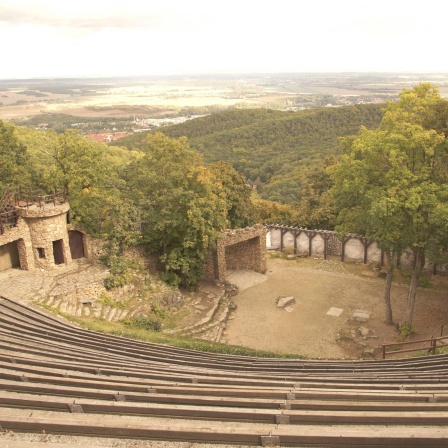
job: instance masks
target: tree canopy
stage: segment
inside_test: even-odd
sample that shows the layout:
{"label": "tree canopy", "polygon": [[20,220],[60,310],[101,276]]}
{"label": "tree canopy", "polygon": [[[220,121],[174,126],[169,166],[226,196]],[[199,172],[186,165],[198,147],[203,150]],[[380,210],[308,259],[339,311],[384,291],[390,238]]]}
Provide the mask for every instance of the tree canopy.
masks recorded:
{"label": "tree canopy", "polygon": [[[418,278],[427,258],[434,258],[434,254],[445,253],[445,244],[448,232],[448,149],[446,137],[448,114],[447,102],[441,98],[437,88],[426,83],[401,93],[399,102],[389,104],[378,128],[372,132],[363,127],[356,138],[347,140],[345,152],[336,165],[329,169],[335,182],[333,189],[340,224],[338,229],[343,232],[356,232],[376,241],[388,256],[390,263],[406,248],[411,248],[414,258],[412,279],[409,290],[405,322],[412,324]],[[387,291],[391,277],[387,278],[385,299],[388,306]],[[391,322],[392,314],[389,308],[387,320]]]}
{"label": "tree canopy", "polygon": [[129,165],[126,176],[129,192],[141,214],[143,241],[149,251],[160,255],[160,260],[164,267],[166,278],[179,279],[187,286],[194,287],[201,276],[208,250],[212,248],[220,232],[226,225],[226,203],[224,198],[220,196],[217,186],[210,171],[203,165],[201,155],[190,149],[186,138],[172,139],[160,134],[148,135],[144,156],[139,160]]}
{"label": "tree canopy", "polygon": [[[261,198],[295,206],[306,194],[301,187],[308,168],[320,164],[326,156],[340,155],[341,149],[338,137],[356,134],[361,125],[373,129],[379,124],[382,116],[381,105],[368,104],[336,108],[325,108],[293,112],[264,109],[241,110],[237,109],[213,114],[175,125],[167,126],[153,132],[162,132],[171,138],[188,137],[190,146],[201,153],[208,164],[223,161],[227,162],[240,173],[257,185],[257,191]],[[110,145],[123,145],[135,149],[141,149],[146,145],[144,133],[111,142]]]}
{"label": "tree canopy", "polygon": [[21,143],[14,134],[14,127],[5,123],[0,120],[0,190],[11,185],[23,183],[28,184],[31,178],[30,167],[28,161],[28,156],[26,146]]}

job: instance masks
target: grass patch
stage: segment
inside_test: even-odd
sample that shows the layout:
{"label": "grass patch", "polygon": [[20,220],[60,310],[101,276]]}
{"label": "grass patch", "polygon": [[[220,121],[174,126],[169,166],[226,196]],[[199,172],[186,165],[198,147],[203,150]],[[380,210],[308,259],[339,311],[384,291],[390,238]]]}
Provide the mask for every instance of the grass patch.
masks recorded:
{"label": "grass patch", "polygon": [[128,304],[124,302],[116,299],[104,291],[97,300],[105,305],[113,308],[124,309],[125,309],[127,305]]}
{"label": "grass patch", "polygon": [[415,333],[414,329],[412,327],[411,323],[410,323],[406,321],[400,324],[397,324],[397,330],[400,335],[404,338],[414,335]]}
{"label": "grass patch", "polygon": [[144,330],[160,332],[162,329],[162,325],[160,320],[146,317],[136,317],[132,318],[126,318],[119,322],[129,329],[140,329]]}
{"label": "grass patch", "polygon": [[127,326],[122,322],[110,322],[103,319],[82,318],[70,316],[42,303],[37,303],[42,307],[50,311],[63,317],[69,321],[75,323],[81,327],[92,331],[124,337],[141,341],[168,345],[176,347],[207,352],[232,355],[271,358],[304,359],[304,356],[293,354],[280,354],[272,352],[253,349],[240,346],[235,346],[208,341],[195,339],[182,336],[170,335],[157,331],[152,331],[134,326]]}

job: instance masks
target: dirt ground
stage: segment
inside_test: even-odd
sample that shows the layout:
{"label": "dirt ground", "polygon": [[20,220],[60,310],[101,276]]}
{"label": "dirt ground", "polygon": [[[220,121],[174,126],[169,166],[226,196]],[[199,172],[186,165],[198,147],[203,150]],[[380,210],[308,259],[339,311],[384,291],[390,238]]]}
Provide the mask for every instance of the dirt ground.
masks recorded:
{"label": "dirt ground", "polygon": [[[227,343],[283,353],[301,354],[311,358],[369,358],[369,350],[375,349],[375,357],[379,356],[381,344],[403,340],[395,327],[384,324],[385,313],[383,301],[384,279],[366,265],[349,265],[341,262],[307,259],[296,259],[268,258],[266,275],[243,273],[233,273],[227,278],[241,289],[234,299],[237,309],[230,319],[224,336]],[[436,327],[448,320],[448,280],[434,277],[430,283],[436,285],[430,288],[419,288],[413,324],[416,333],[410,339],[422,339],[431,336]],[[407,285],[394,283],[392,291],[392,303],[395,322],[403,322],[407,295]],[[296,303],[291,311],[276,307],[276,299],[282,296],[293,296]],[[358,310],[369,312],[369,318],[363,323],[352,316]],[[343,309],[339,316],[326,314],[332,308]]]}

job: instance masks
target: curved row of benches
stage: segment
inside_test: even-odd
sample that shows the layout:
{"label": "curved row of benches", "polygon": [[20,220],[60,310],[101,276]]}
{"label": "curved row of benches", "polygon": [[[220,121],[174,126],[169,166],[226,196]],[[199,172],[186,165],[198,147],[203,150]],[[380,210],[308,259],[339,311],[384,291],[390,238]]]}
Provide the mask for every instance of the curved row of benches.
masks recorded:
{"label": "curved row of benches", "polygon": [[448,446],[448,356],[439,356],[381,361],[340,361],[273,359],[214,354],[136,341],[89,331],[68,324],[58,318],[5,298],[0,298],[0,425],[4,430],[172,440],[257,445],[304,446],[414,446],[437,447]]}

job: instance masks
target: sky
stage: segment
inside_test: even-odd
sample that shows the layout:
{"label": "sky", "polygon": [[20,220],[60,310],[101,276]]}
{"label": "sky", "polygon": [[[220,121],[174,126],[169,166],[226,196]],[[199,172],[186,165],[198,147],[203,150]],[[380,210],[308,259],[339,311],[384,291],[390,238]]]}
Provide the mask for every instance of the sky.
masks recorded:
{"label": "sky", "polygon": [[0,79],[47,77],[84,77],[230,73],[334,72],[433,72],[448,73],[448,60],[445,49],[447,1],[443,0],[269,0],[32,0],[0,0],[0,39],[2,43]]}

